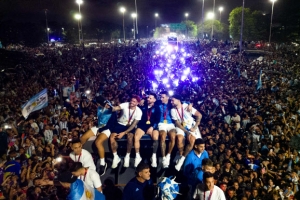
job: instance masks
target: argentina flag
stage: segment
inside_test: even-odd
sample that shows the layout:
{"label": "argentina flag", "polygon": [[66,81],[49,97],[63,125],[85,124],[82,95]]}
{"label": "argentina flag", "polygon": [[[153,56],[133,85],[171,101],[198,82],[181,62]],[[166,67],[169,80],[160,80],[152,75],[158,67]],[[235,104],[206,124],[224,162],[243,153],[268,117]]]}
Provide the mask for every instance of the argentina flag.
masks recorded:
{"label": "argentina flag", "polygon": [[22,114],[26,120],[29,115],[29,114],[33,112],[41,109],[47,106],[48,106],[48,100],[47,89],[45,89],[43,90],[37,94],[30,98],[30,100],[26,102],[26,103],[21,106],[22,110]]}
{"label": "argentina flag", "polygon": [[256,90],[258,90],[262,88],[262,70],[260,70],[259,78],[257,83],[257,87]]}
{"label": "argentina flag", "polygon": [[70,188],[70,192],[67,198],[69,200],[105,200],[105,196],[94,188],[93,188],[82,181],[83,180],[78,179],[73,183],[72,183]]}

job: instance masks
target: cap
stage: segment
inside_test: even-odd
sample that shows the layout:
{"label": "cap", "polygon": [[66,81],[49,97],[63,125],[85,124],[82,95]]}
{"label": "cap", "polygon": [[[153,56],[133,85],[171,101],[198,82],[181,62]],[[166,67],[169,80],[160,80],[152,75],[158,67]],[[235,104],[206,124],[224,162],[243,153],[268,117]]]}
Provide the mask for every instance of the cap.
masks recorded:
{"label": "cap", "polygon": [[58,176],[57,180],[61,182],[68,183],[74,183],[77,179],[78,178],[71,173],[72,172],[67,171],[62,173]]}
{"label": "cap", "polygon": [[171,97],[181,101],[182,99],[181,95],[177,94],[175,94]]}

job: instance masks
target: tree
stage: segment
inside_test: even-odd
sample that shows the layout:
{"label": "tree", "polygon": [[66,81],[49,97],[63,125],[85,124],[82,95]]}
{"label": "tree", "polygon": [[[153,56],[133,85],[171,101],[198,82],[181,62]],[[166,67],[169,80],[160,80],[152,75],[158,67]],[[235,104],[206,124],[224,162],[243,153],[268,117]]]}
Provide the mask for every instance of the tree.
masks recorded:
{"label": "tree", "polygon": [[[230,36],[235,40],[239,40],[241,31],[242,19],[242,7],[237,7],[230,12],[229,17],[229,28]],[[256,30],[255,32],[254,22],[251,11],[249,8],[244,8],[244,18],[243,35],[243,39],[246,40],[258,36],[255,34]]]}
{"label": "tree", "polygon": [[214,27],[214,38],[219,39],[228,39],[228,29],[226,25],[217,20],[207,20],[205,21],[204,21],[203,25],[201,24],[198,25],[198,36],[199,38],[203,38],[202,33],[203,32],[206,38],[211,38],[212,28],[212,24]]}
{"label": "tree", "polygon": [[164,33],[165,35],[167,31],[166,28],[162,27],[157,27],[155,30],[153,37],[156,38],[158,38],[164,35]]}
{"label": "tree", "polygon": [[[180,22],[185,25],[187,30],[187,34],[189,37],[196,37],[197,35],[197,26],[194,21],[188,20],[184,20],[186,21]],[[186,33],[182,33],[185,34],[186,34]]]}
{"label": "tree", "polygon": [[117,29],[111,32],[111,40],[120,38],[120,31],[121,30]]}

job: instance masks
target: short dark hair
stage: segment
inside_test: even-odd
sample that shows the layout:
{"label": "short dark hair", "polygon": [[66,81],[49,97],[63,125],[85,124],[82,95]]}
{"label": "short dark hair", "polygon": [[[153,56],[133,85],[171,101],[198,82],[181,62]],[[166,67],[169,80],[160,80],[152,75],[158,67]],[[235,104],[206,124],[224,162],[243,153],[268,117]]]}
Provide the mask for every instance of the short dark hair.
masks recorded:
{"label": "short dark hair", "polygon": [[204,139],[199,138],[195,140],[194,145],[197,145],[204,144],[206,143],[202,140]]}
{"label": "short dark hair", "polygon": [[212,161],[208,158],[206,158],[202,160],[202,166],[212,166],[213,168],[214,165]]}
{"label": "short dark hair", "polygon": [[213,174],[209,172],[204,172],[203,177],[204,182],[207,178],[214,178],[214,174]]}
{"label": "short dark hair", "polygon": [[167,91],[164,91],[160,92],[160,95],[165,94],[163,95],[169,96],[169,93]]}
{"label": "short dark hair", "polygon": [[72,143],[72,145],[77,143],[81,143],[82,142],[78,139],[73,139],[71,143]]}
{"label": "short dark hair", "polygon": [[138,175],[138,173],[146,169],[150,169],[150,166],[146,163],[143,162],[139,163],[139,164],[136,168],[136,175]]}
{"label": "short dark hair", "polygon": [[84,167],[83,166],[81,162],[74,162],[70,168],[71,173],[72,172],[75,172],[80,169]]}
{"label": "short dark hair", "polygon": [[156,99],[157,99],[157,95],[156,94],[151,92],[151,93],[148,94],[152,96]]}

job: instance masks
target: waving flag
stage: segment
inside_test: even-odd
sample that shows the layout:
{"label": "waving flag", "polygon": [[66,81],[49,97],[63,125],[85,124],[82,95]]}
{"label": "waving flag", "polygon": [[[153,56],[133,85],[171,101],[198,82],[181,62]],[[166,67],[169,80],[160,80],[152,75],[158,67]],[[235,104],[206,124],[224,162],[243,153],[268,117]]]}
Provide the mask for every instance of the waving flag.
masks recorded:
{"label": "waving flag", "polygon": [[34,96],[27,102],[21,106],[22,110],[22,115],[23,115],[25,119],[29,116],[29,114],[33,112],[41,109],[47,106],[48,106],[48,100],[47,89],[45,89],[43,90]]}
{"label": "waving flag", "polygon": [[172,177],[166,178],[168,177],[162,177],[164,178],[160,178],[160,182],[158,184],[159,194],[159,198],[162,200],[172,200],[176,198],[176,197],[179,193],[179,188],[178,183],[173,180],[177,177],[174,177],[172,180]]}
{"label": "waving flag", "polygon": [[256,90],[258,90],[262,88],[262,70],[260,70],[259,78],[257,83],[257,87]]}
{"label": "waving flag", "polygon": [[70,200],[105,200],[105,196],[94,188],[93,188],[82,181],[83,180],[78,179],[73,183],[71,185],[70,192],[67,199]]}

